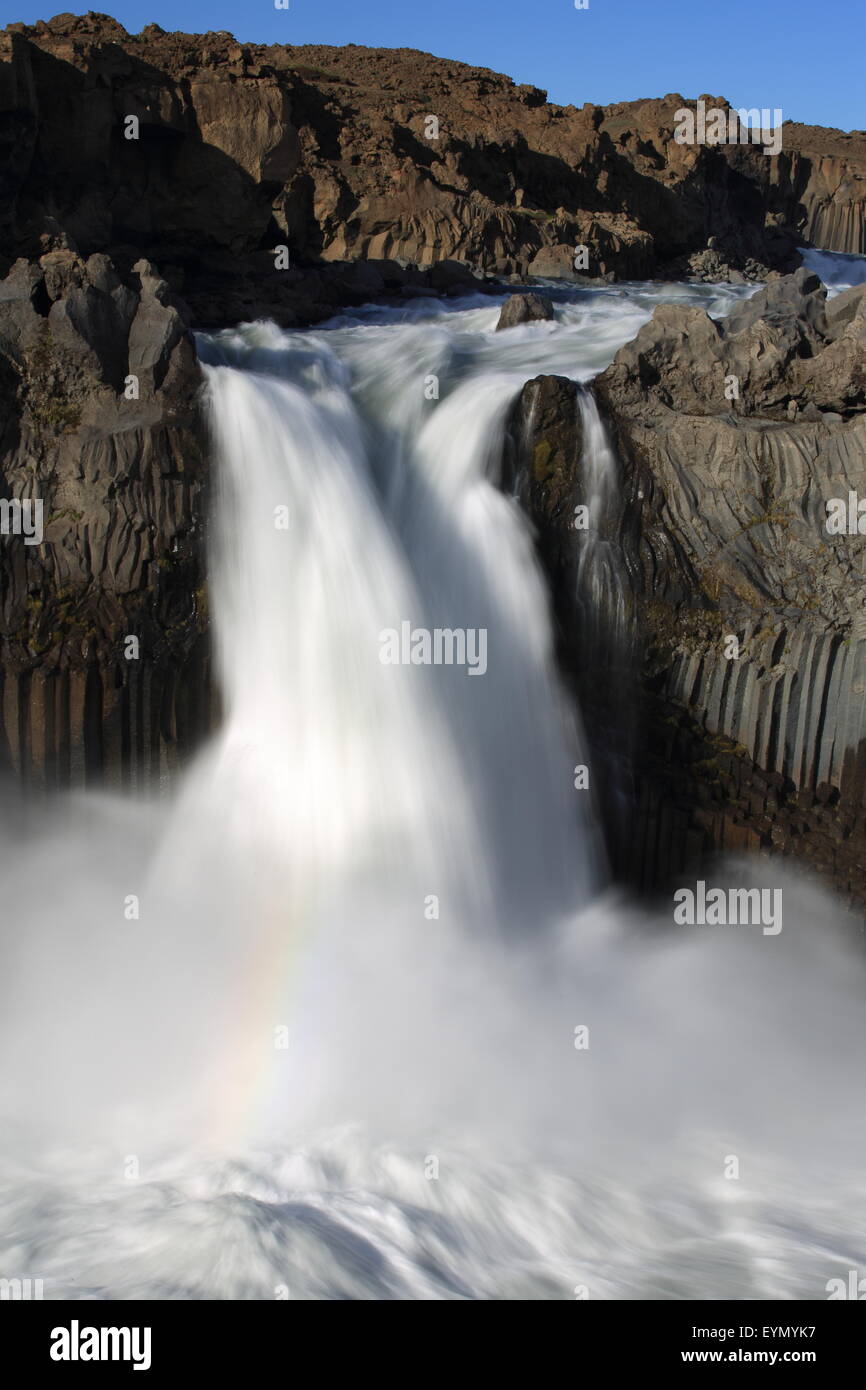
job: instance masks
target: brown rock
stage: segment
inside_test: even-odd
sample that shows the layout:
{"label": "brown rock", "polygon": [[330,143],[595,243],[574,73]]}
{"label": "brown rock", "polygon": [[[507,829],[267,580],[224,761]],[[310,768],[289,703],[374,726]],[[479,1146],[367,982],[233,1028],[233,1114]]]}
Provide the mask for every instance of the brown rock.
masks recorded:
{"label": "brown rock", "polygon": [[[587,247],[586,274],[595,279],[646,276],[677,259],[706,254],[717,261],[691,267],[696,273],[762,274],[792,257],[788,224],[798,215],[791,188],[771,179],[766,158],[753,148],[688,148],[673,139],[674,116],[682,97],[576,109],[548,103],[543,92],[482,69],[407,50],[246,45],[227,34],[173,35],[151,25],[134,37],[107,16],[60,16],[44,24],[11,26],[0,35],[0,251],[6,264],[43,253],[105,253],[126,270],[143,254],[174,274],[199,321],[223,321],[268,312],[289,323],[322,319],[342,302],[322,264],[374,259],[429,269],[449,260],[482,275],[579,277],[574,248]],[[273,249],[282,244],[309,274],[305,286],[274,270]],[[49,294],[63,268],[45,273]]]}
{"label": "brown rock", "polygon": [[553,320],[555,316],[552,302],[548,297],[533,293],[510,296],[503,305],[496,327],[497,331],[514,327],[528,322]]}

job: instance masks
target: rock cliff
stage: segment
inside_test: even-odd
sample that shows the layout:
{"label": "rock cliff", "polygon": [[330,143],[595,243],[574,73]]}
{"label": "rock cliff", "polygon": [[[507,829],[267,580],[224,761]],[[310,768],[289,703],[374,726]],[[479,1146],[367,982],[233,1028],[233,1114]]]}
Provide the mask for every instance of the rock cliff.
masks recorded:
{"label": "rock cliff", "polygon": [[57,250],[32,261],[17,260],[0,288],[0,495],[4,533],[0,540],[0,611],[3,639],[0,666],[0,766],[13,769],[29,786],[59,786],[111,778],[146,786],[165,772],[180,750],[188,749],[209,722],[202,500],[207,466],[196,399],[201,379],[183,308],[148,261],[142,260],[123,278],[106,255]]}
{"label": "rock cliff", "polygon": [[[575,505],[590,503],[573,383],[551,377],[528,383],[516,408],[511,432],[544,562],[552,579],[564,642],[603,756],[644,767],[633,793],[640,823],[623,829],[631,861],[640,864],[633,846],[650,831],[655,839],[639,872],[663,875],[710,848],[788,848],[824,870],[860,901],[866,900],[866,876],[860,866],[866,842],[866,551],[849,496],[866,497],[866,286],[830,300],[817,278],[802,270],[758,292],[719,324],[689,306],[662,306],[591,387],[617,448],[618,475],[611,499],[593,521],[602,540],[615,548],[629,632],[629,656],[640,672],[638,735],[611,717],[612,701],[630,681],[618,646],[599,654],[591,645],[579,580],[581,545],[571,526]],[[617,634],[616,614],[609,609],[591,630]]]}
{"label": "rock cliff", "polygon": [[[860,143],[832,133],[825,159],[820,132],[790,126],[791,151],[772,161],[750,143],[713,148],[676,143],[673,128],[683,97],[579,108],[548,103],[544,92],[489,71],[413,51],[239,44],[228,34],[172,35],[151,24],[134,37],[106,15],[91,14],[9,26],[0,36],[0,251],[8,260],[65,248],[87,255],[105,251],[124,269],[145,254],[191,305],[199,322],[225,323],[268,310],[288,322],[310,322],[349,300],[429,283],[417,277],[451,262],[485,275],[645,276],[694,256],[753,275],[792,264],[792,231],[827,235],[827,246],[853,247],[862,211]],[[288,260],[275,270],[275,247],[286,246]]]}
{"label": "rock cliff", "polygon": [[784,125],[784,152],[771,170],[768,206],[780,215],[786,224],[811,244],[831,250],[853,254],[866,254],[866,131],[845,132],[789,122]]}

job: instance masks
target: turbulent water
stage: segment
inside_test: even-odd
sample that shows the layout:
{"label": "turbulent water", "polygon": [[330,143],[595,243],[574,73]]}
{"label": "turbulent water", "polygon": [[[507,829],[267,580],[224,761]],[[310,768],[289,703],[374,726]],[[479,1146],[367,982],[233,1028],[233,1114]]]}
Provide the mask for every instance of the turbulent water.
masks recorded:
{"label": "turbulent water", "polygon": [[[557,291],[557,320],[494,334],[500,304],[487,298],[360,310],[313,332],[286,333],[262,323],[200,341],[218,462],[211,593],[226,716],[222,730],[169,799],[152,806],[92,797],[58,803],[35,824],[10,815],[4,855],[2,1278],[43,1278],[46,1297],[407,1298],[825,1298],[826,1280],[865,1265],[862,969],[830,904],[808,883],[786,878],[784,931],[772,937],[753,927],[674,927],[670,910],[651,916],[610,894],[589,791],[574,789],[574,767],[587,760],[578,719],[557,686],[545,594],[525,519],[495,475],[508,409],[522,383],[543,371],[589,380],[664,299],[690,300],[722,315],[747,290],[674,285]],[[486,633],[485,665],[383,665],[382,632],[469,628]],[[582,602],[618,612],[616,561],[590,533],[581,560]],[[615,461],[589,397],[583,398],[587,469],[599,507],[615,487]],[[728,865],[730,882],[749,884],[753,867]]]}

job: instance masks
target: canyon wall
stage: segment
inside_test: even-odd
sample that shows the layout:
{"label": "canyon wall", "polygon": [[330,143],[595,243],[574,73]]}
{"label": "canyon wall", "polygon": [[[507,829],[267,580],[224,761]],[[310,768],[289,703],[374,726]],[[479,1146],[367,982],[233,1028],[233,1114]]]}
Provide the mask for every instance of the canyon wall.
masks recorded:
{"label": "canyon wall", "polygon": [[[712,252],[712,266],[757,276],[795,263],[786,215],[795,219],[809,155],[791,155],[771,191],[772,161],[751,143],[714,148],[676,143],[673,128],[683,97],[579,108],[548,103],[544,92],[490,71],[412,51],[238,44],[229,34],[168,34],[151,24],[134,37],[108,17],[93,14],[9,27],[0,35],[0,254],[10,261],[65,247],[85,255],[104,251],[125,269],[144,254],[190,305],[199,323],[225,323],[269,311],[287,323],[313,322],[343,303],[402,288],[447,287],[449,262],[480,275],[647,276]],[[275,271],[274,249],[284,244],[289,265]],[[588,264],[574,268],[577,245],[587,246]],[[436,269],[440,284],[417,277]]]}
{"label": "canyon wall", "polygon": [[[828,300],[819,280],[803,269],[766,287],[720,323],[688,305],[663,305],[590,388],[616,445],[617,483],[591,523],[594,535],[618,555],[622,599],[609,583],[588,591],[580,560],[588,540],[574,530],[575,507],[592,503],[573,382],[543,377],[525,386],[512,418],[508,473],[518,477],[554,594],[563,658],[579,691],[600,761],[598,782],[601,799],[626,787],[626,811],[617,825],[615,806],[609,808],[614,858],[642,882],[656,881],[715,848],[793,849],[862,903],[866,898],[866,620],[866,557],[856,515],[848,528],[849,493],[866,496],[866,286]],[[828,528],[830,499],[845,503],[845,531]],[[606,608],[599,616],[586,612],[593,592]],[[598,646],[598,632],[613,634],[607,648]],[[628,719],[621,702],[635,691]]]}
{"label": "canyon wall", "polygon": [[817,247],[852,254],[866,254],[866,131],[844,132],[790,122],[784,126],[784,152],[771,168],[768,207],[804,240]]}
{"label": "canyon wall", "polygon": [[[105,15],[8,25],[0,44],[0,504],[43,498],[46,545],[12,534],[0,545],[0,765],[33,786],[113,779],[139,786],[161,779],[213,723],[204,550],[208,444],[199,407],[201,379],[189,330],[269,315],[288,326],[318,322],[346,303],[481,288],[493,277],[551,275],[579,280],[660,274],[739,279],[793,266],[800,238],[840,250],[863,250],[863,137],[788,125],[777,160],[746,143],[714,149],[677,144],[672,133],[682,97],[578,108],[547,103],[545,93],[485,70],[407,50],[246,45],[225,34],[167,34],[153,24],[134,37]],[[619,445],[628,507],[605,523],[628,572],[629,619],[646,647],[644,693],[666,711],[657,730],[679,729],[679,747],[697,748],[702,738],[730,739],[724,758],[741,758],[798,795],[844,797],[862,782],[858,563],[849,545],[821,549],[814,540],[823,492],[855,486],[862,444],[855,312],[833,331],[811,290],[786,329],[794,346],[747,334],[756,354],[778,363],[776,384],[737,360],[745,384],[738,410],[718,401],[719,374],[736,346],[686,310],[664,311],[600,382],[598,399]],[[549,450],[535,462],[530,505],[558,593],[574,560],[549,499],[574,489],[573,439],[559,451],[563,385],[533,389],[549,419]],[[717,651],[720,626],[739,633],[746,655],[736,670]],[[687,400],[668,390],[665,355],[699,385]],[[594,701],[599,724],[630,726],[620,704]],[[614,787],[627,783],[633,746],[619,750]],[[575,269],[574,246],[587,246],[589,265]],[[615,654],[624,678],[632,654],[625,645]],[[684,360],[683,341],[702,349]]]}
{"label": "canyon wall", "polygon": [[86,258],[61,249],[33,261],[18,260],[0,287],[0,500],[6,529],[0,551],[2,654],[0,665],[0,766],[31,787],[56,787],[103,781],[146,787],[159,780],[210,726],[204,539],[206,456],[198,403],[200,373],[183,310],[148,261],[140,260],[124,279],[104,253]]}

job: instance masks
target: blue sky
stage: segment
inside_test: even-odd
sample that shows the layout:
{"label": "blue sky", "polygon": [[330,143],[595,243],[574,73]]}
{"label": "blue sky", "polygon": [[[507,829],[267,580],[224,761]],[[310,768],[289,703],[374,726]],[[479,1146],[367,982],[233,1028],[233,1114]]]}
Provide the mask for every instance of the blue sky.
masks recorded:
{"label": "blue sky", "polygon": [[[863,76],[866,11],[863,0],[755,0],[589,0],[589,10],[576,11],[573,0],[349,0],[289,0],[290,9],[278,12],[271,0],[134,0],[105,6],[132,33],[154,20],[165,28],[199,32],[225,29],[244,41],[412,47],[497,70],[547,89],[552,100],[579,105],[586,101],[605,103],[679,91],[690,97],[704,92],[727,97],[735,106],[781,108],[784,118],[856,130],[866,128],[866,83]],[[1,23],[49,18],[56,10],[38,0],[0,0]]]}

